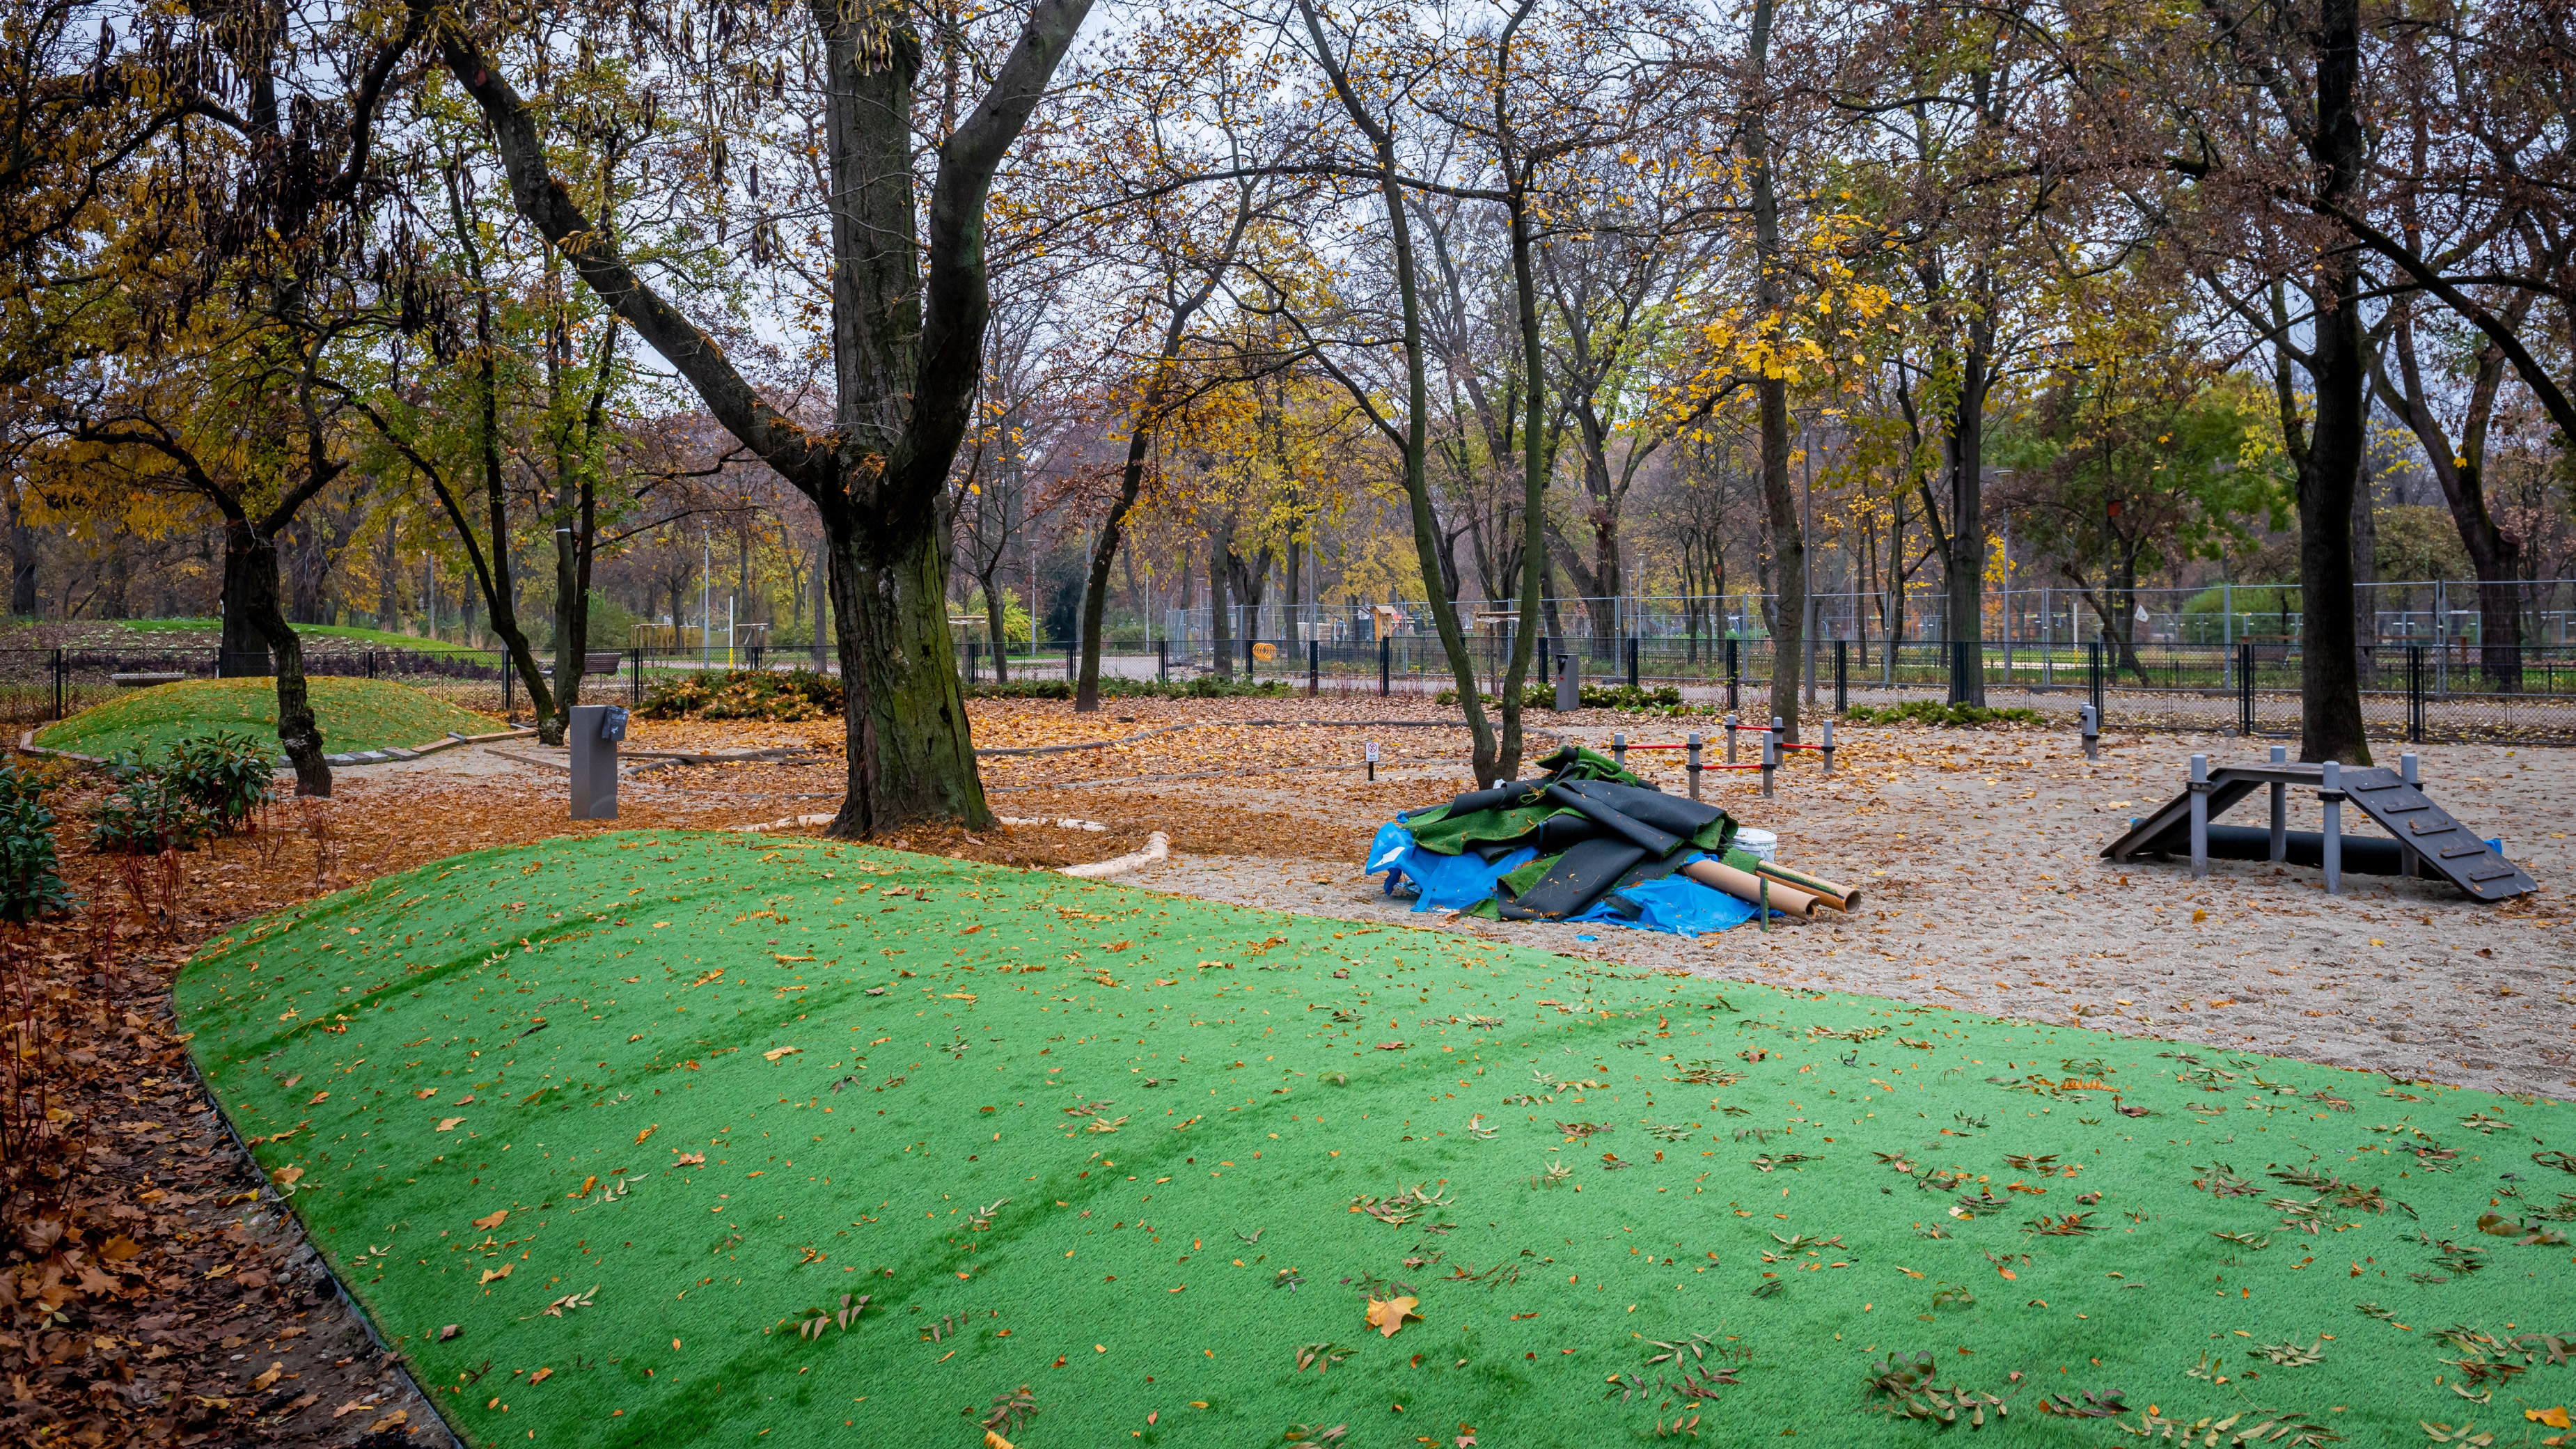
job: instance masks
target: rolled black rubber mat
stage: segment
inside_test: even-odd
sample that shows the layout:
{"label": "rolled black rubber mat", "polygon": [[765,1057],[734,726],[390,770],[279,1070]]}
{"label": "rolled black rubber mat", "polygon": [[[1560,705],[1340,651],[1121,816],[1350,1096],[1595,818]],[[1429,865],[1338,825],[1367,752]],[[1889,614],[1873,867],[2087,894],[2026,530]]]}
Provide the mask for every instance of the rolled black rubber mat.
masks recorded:
{"label": "rolled black rubber mat", "polygon": [[1582,912],[1648,857],[1644,847],[1614,838],[1600,838],[1579,843],[1559,856],[1537,883],[1510,903],[1542,918],[1560,918]]}

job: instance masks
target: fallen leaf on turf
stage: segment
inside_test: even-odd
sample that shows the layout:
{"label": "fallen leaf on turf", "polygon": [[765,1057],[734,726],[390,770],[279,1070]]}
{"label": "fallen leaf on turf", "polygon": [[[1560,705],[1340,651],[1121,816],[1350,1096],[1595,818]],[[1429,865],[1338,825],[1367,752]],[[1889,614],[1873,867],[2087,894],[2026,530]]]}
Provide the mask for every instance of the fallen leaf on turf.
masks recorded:
{"label": "fallen leaf on turf", "polygon": [[988,1429],[983,1441],[984,1449],[1015,1449],[1014,1445],[995,1431]]}
{"label": "fallen leaf on turf", "polygon": [[251,1382],[251,1387],[257,1391],[265,1391],[273,1386],[283,1374],[282,1362],[273,1361],[270,1367],[255,1377]]}
{"label": "fallen leaf on turf", "polygon": [[467,1119],[461,1116],[443,1118],[435,1129],[440,1132],[447,1132],[452,1130]]}
{"label": "fallen leaf on turf", "polygon": [[659,1128],[657,1123],[640,1130],[635,1139],[635,1144],[640,1144]]}
{"label": "fallen leaf on turf", "polygon": [[509,1210],[503,1209],[472,1221],[472,1226],[479,1230],[488,1231],[500,1225],[509,1215]]}
{"label": "fallen leaf on turf", "polygon": [[305,1105],[312,1105],[317,1104],[327,1099],[329,1095],[328,1091],[322,1091],[315,1094]]}
{"label": "fallen leaf on turf", "polygon": [[542,1367],[529,1377],[528,1382],[533,1385],[541,1382],[552,1375],[553,1371],[550,1367]]}
{"label": "fallen leaf on turf", "polygon": [[2571,1427],[2569,1411],[2562,1405],[2545,1410],[2526,1410],[2526,1420],[2546,1425],[2550,1427],[2563,1429]]}
{"label": "fallen leaf on turf", "polygon": [[281,1187],[291,1187],[304,1173],[304,1169],[299,1166],[287,1166],[276,1169],[271,1175],[271,1181]]}
{"label": "fallen leaf on turf", "polygon": [[702,1151],[682,1154],[677,1154],[674,1159],[674,1166],[701,1165],[706,1161],[705,1155]]}
{"label": "fallen leaf on turf", "polygon": [[812,961],[814,957],[810,955],[786,955],[772,952],[774,959],[781,964]]}
{"label": "fallen leaf on turf", "polygon": [[1410,1043],[1399,1040],[1377,1043],[1377,1050],[1389,1051],[1406,1049]]}
{"label": "fallen leaf on turf", "polygon": [[439,1332],[438,1337],[439,1341],[444,1342],[457,1337],[461,1332],[461,1325],[451,1323],[442,1327]]}
{"label": "fallen leaf on turf", "polygon": [[781,1060],[785,1055],[801,1053],[801,1047],[793,1046],[788,1046],[769,1050],[763,1053],[764,1059],[773,1062]]}
{"label": "fallen leaf on turf", "polygon": [[1417,1322],[1421,1320],[1421,1315],[1414,1311],[1418,1304],[1418,1299],[1410,1295],[1386,1300],[1370,1300],[1366,1314],[1368,1323],[1379,1330],[1382,1336],[1393,1337],[1407,1321]]}
{"label": "fallen leaf on turf", "polygon": [[478,1282],[485,1284],[509,1276],[514,1269],[515,1264],[506,1264],[497,1269],[485,1270]]}
{"label": "fallen leaf on turf", "polygon": [[414,1096],[418,1099],[425,1099],[436,1095],[439,1089],[433,1087],[416,1090]]}

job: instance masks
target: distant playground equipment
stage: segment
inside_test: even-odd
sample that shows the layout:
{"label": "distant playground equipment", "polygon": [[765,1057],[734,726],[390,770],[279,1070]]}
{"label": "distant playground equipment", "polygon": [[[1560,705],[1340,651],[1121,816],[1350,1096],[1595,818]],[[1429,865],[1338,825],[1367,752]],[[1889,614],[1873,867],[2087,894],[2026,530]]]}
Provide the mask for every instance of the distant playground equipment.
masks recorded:
{"label": "distant playground equipment", "polygon": [[[2207,755],[2192,755],[2185,793],[2134,825],[2101,853],[2122,865],[2139,855],[2188,854],[2194,878],[2206,877],[2211,857],[2320,866],[2329,894],[2339,894],[2343,872],[2447,879],[2472,900],[2491,903],[2536,891],[2536,882],[2503,856],[2499,842],[2484,839],[2432,802],[2421,788],[2417,755],[2402,754],[2399,769],[2288,762],[2284,747],[2273,746],[2267,764],[2211,768]],[[2287,791],[2293,787],[2314,788],[2323,808],[2324,830],[2291,832],[2286,827]],[[2211,821],[2261,787],[2269,787],[2270,828],[2212,826]],[[2352,803],[2394,838],[2344,837],[2341,808]]]}
{"label": "distant playground equipment", "polygon": [[[1820,743],[1791,743],[1784,739],[1784,720],[1773,716],[1768,726],[1740,724],[1735,714],[1724,716],[1725,764],[1706,764],[1702,758],[1704,740],[1696,730],[1682,744],[1627,744],[1623,733],[1613,733],[1611,758],[1624,769],[1628,751],[1686,751],[1689,798],[1701,799],[1701,773],[1709,771],[1759,770],[1762,774],[1762,793],[1766,798],[1775,795],[1774,774],[1784,763],[1788,752],[1812,752],[1821,758],[1824,776],[1831,777],[1836,746],[1832,721],[1823,721]],[[1737,734],[1752,733],[1760,735],[1760,757],[1757,761],[1737,762]]]}

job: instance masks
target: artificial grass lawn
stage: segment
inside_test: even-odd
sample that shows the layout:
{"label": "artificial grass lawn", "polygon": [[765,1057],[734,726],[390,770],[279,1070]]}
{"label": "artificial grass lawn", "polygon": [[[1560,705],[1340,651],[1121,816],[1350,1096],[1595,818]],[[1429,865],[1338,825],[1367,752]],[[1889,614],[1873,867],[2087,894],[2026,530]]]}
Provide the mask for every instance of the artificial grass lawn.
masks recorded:
{"label": "artificial grass lawn", "polygon": [[[2425,1442],[2419,1421],[2543,1434],[2522,1417],[2570,1398],[2576,1373],[2519,1335],[2576,1331],[2569,1249],[2542,1219],[2570,1215],[2576,1108],[1886,1001],[1631,972],[1462,937],[1238,909],[1122,887],[823,842],[686,834],[601,836],[463,856],[270,918],[216,942],[178,981],[178,1012],[218,1098],[347,1283],[457,1428],[476,1444],[977,1444],[975,1417],[1025,1385],[1037,1411],[1005,1434],[1020,1445],[1279,1445],[1292,1425],[1350,1426],[1345,1446],[1599,1444],[1643,1436],[1696,1408],[1703,1442],[1913,1442],[1945,1431],[2003,1445],[2129,1443],[2105,1421],[2043,1413],[2045,1395],[2125,1403],[2124,1426],[2240,1415],[2231,1431],[2296,1423],[2354,1443]],[[1946,1388],[1995,1394],[2011,1411],[1979,1430],[1876,1418],[1872,1363],[1922,1351]],[[1416,1297],[1421,1318],[1386,1338],[1369,1324],[1370,1298]],[[797,1325],[865,1293],[857,1320],[809,1339]],[[2437,1338],[2459,1324],[2499,1342]]]}
{"label": "artificial grass lawn", "polygon": [[[127,750],[157,758],[182,739],[228,732],[272,744],[276,739],[277,705],[275,681],[267,677],[179,681],[135,690],[39,730],[35,742],[44,747],[103,757]],[[467,734],[488,732],[493,722],[411,687],[389,681],[316,676],[306,682],[328,752],[337,753],[415,746],[436,740],[451,730]]]}

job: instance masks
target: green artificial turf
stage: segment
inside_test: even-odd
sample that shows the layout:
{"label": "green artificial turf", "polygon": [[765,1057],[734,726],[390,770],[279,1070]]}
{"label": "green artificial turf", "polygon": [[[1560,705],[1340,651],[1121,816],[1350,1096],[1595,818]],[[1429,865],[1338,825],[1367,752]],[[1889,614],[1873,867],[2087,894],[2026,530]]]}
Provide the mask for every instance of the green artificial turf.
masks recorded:
{"label": "green artificial turf", "polygon": [[[134,750],[155,759],[181,739],[227,732],[273,743],[278,715],[275,682],[267,677],[184,681],[136,689],[37,731],[39,746],[101,757]],[[450,731],[470,734],[488,732],[494,723],[409,686],[389,681],[311,676],[306,685],[329,753],[415,746],[437,740]]]}
{"label": "green artificial turf", "polygon": [[[1855,997],[1634,972],[1465,937],[1277,914],[876,849],[716,834],[620,834],[463,856],[259,922],[215,943],[178,981],[179,1016],[220,1101],[339,1273],[456,1427],[477,1445],[976,1445],[982,1413],[1025,1387],[1036,1412],[1004,1432],[1020,1446],[1288,1444],[1292,1427],[1349,1425],[1343,1446],[1608,1444],[1698,1412],[1700,1442],[2127,1443],[2134,1436],[2044,1407],[2121,1404],[2127,1429],[2228,1418],[2268,1442],[2426,1443],[2423,1421],[2525,1438],[2576,1381],[2542,1334],[2576,1333],[2568,1227],[2576,1109],[2270,1059]],[[1878,1418],[1872,1364],[1922,1353],[1938,1386],[2001,1399],[1984,1428]],[[1368,1323],[1370,1297],[1417,1297],[1420,1317],[1389,1339]],[[799,1331],[848,1296],[866,1300],[853,1322]]]}

